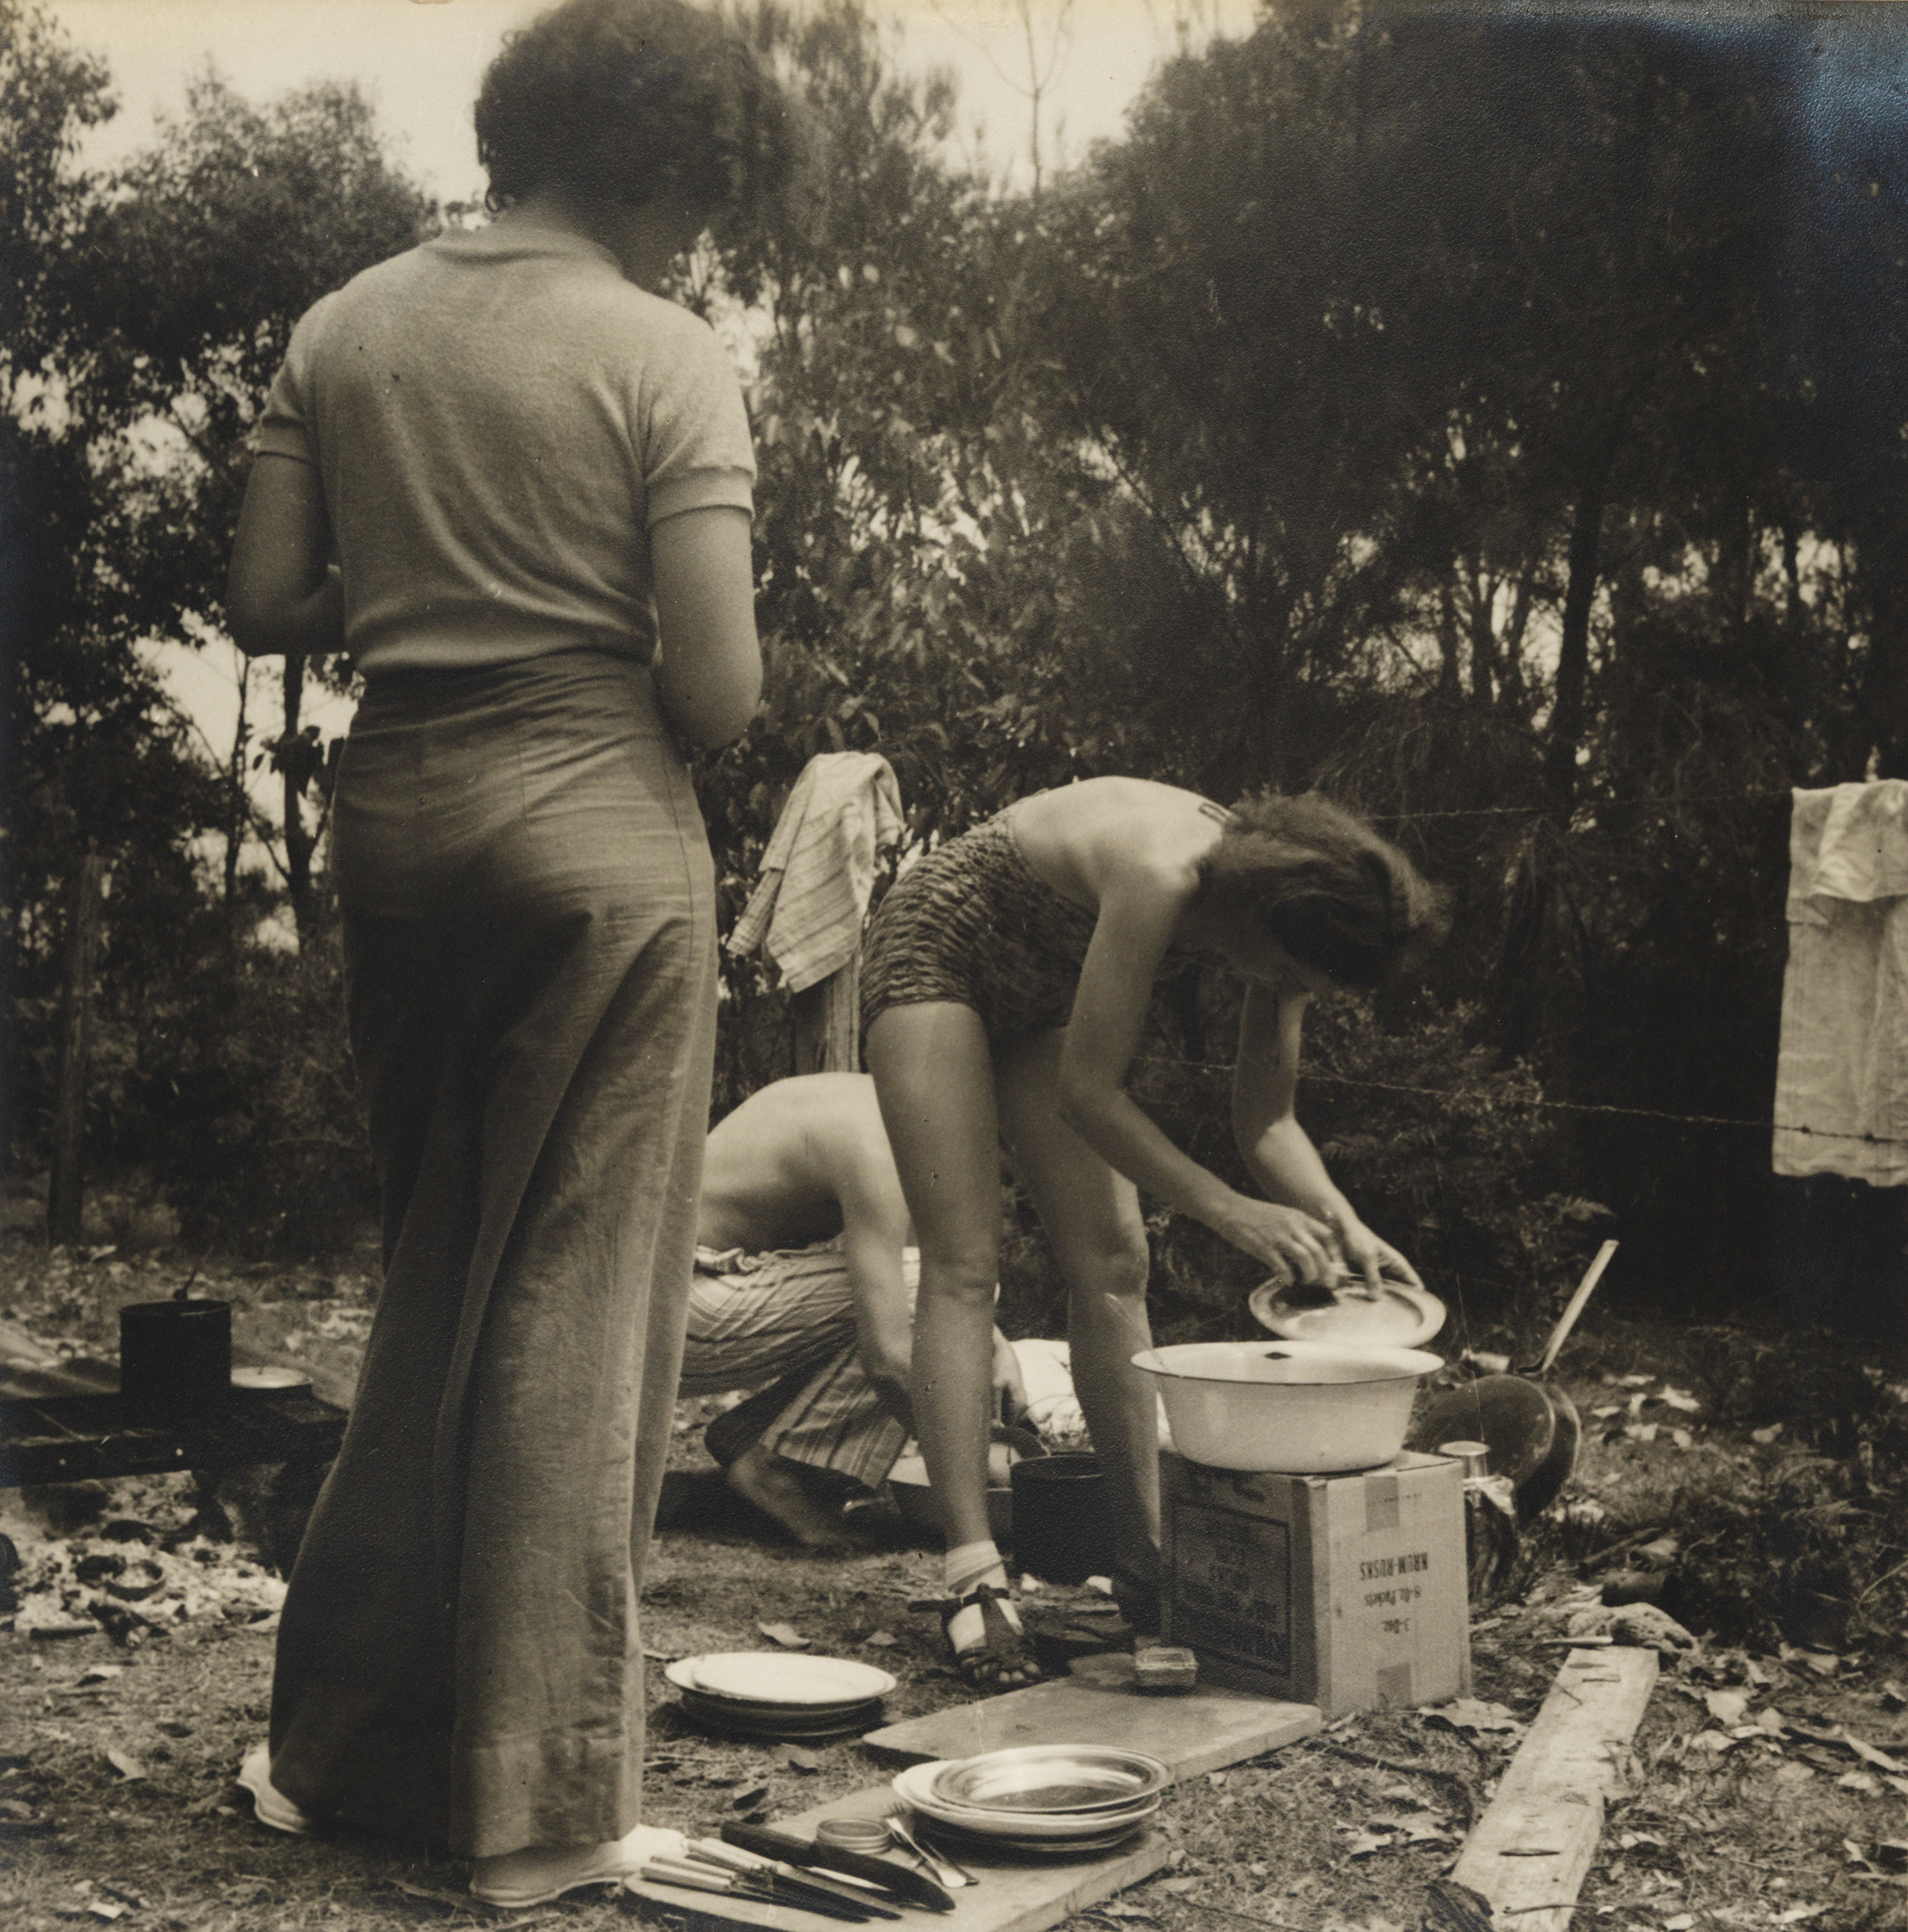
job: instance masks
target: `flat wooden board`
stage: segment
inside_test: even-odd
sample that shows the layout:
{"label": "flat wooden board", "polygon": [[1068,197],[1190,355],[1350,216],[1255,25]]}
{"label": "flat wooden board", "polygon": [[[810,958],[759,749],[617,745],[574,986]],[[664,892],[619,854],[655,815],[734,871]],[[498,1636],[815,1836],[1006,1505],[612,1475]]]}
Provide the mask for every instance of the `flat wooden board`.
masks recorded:
{"label": "flat wooden board", "polygon": [[1616,1646],[1570,1651],[1534,1722],[1503,1778],[1492,1803],[1474,1827],[1450,1876],[1483,1895],[1500,1919],[1515,1914],[1519,1932],[1565,1932],[1600,1834],[1606,1799],[1624,1781],[1630,1745],[1654,1686],[1659,1664],[1652,1650]]}
{"label": "flat wooden board", "polygon": [[866,1734],[861,1742],[871,1749],[916,1761],[964,1757],[992,1750],[1052,1743],[1111,1745],[1143,1751],[1162,1760],[1179,1778],[1228,1766],[1290,1743],[1318,1731],[1324,1720],[1317,1708],[1217,1688],[1201,1688],[1187,1694],[1144,1694],[1134,1688],[1132,1658],[1111,1653],[1076,1660],[1071,1675],[890,1725]]}
{"label": "flat wooden board", "polygon": [[[901,1922],[871,1921],[861,1930],[868,1932],[1040,1932],[1163,1868],[1171,1852],[1166,1834],[1150,1828],[1126,1847],[1076,1860],[982,1861],[963,1850],[960,1861],[980,1882],[956,1891],[956,1908],[951,1913],[908,1907]],[[682,1932],[846,1932],[841,1922],[812,1913],[643,1884],[629,1884],[622,1889],[622,1904],[646,1921]],[[894,1806],[894,1794],[884,1784],[796,1818],[776,1820],[775,1828],[812,1837],[814,1820],[831,1816],[881,1815]]]}

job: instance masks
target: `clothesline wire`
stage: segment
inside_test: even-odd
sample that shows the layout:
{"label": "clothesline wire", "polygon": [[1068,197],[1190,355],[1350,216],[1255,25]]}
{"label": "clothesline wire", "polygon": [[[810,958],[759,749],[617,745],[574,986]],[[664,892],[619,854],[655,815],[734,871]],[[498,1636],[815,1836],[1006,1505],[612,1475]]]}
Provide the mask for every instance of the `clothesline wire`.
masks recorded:
{"label": "clothesline wire", "polygon": [[[1483,808],[1457,808],[1403,813],[1363,813],[1368,822],[1376,824],[1411,824],[1425,820],[1510,815],[1543,815],[1553,808],[1548,804],[1527,804]],[[1612,807],[1684,806],[1694,805],[1737,803],[1792,796],[1792,788],[1784,788],[1723,794],[1694,794],[1681,796],[1613,799],[1607,802]]]}
{"label": "clothesline wire", "polygon": [[[1787,1132],[1823,1140],[1850,1141],[1876,1146],[1908,1146],[1908,1138],[1826,1130],[1802,1124],[1780,1123],[1771,1119],[1754,1119],[1671,1112],[1665,1110],[1611,1103],[1579,1102],[1535,1098],[1514,1100],[1505,1104],[1536,1110],[1646,1119],[1670,1124],[1747,1129],[1764,1132]],[[1446,1100],[1458,1097],[1452,1090],[1412,1084],[1375,1081],[1308,1072],[1304,1076],[1307,1084],[1334,1085]],[[1141,1064],[1174,1066],[1205,1073],[1230,1075],[1232,1068],[1222,1064],[1192,1060],[1169,1055],[1142,1056]]]}

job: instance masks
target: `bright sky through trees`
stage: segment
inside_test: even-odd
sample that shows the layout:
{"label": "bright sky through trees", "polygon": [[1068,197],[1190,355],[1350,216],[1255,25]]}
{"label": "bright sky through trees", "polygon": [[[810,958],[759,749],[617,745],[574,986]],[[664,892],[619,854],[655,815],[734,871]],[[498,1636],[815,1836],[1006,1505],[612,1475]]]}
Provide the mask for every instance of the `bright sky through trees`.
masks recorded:
{"label": "bright sky through trees", "polygon": [[[211,63],[239,93],[260,104],[312,81],[354,80],[374,105],[398,163],[443,201],[477,200],[483,193],[470,113],[482,74],[506,33],[542,12],[546,0],[45,0],[46,10],[79,47],[105,56],[121,104],[119,113],[86,142],[82,160],[99,167],[116,165],[152,141],[157,116],[182,114],[188,80]],[[1092,140],[1118,134],[1126,107],[1154,65],[1181,44],[1201,45],[1216,31],[1240,33],[1251,22],[1251,0],[871,0],[871,13],[894,24],[896,63],[908,71],[950,66],[959,76],[961,152],[1024,186],[1036,152],[1045,172],[1082,156]],[[216,644],[196,652],[173,645],[157,647],[172,686],[213,748],[229,744],[238,706],[236,655]],[[352,706],[314,692],[310,721],[341,730]]]}
{"label": "bright sky through trees", "polygon": [[[122,100],[122,112],[88,152],[93,159],[117,158],[149,138],[154,110],[176,110],[187,76],[211,58],[240,92],[259,100],[315,79],[357,79],[398,141],[400,157],[432,193],[452,200],[481,190],[468,115],[480,74],[505,32],[542,11],[541,0],[49,0],[49,10],[80,46],[106,55]],[[961,77],[962,143],[970,148],[976,122],[985,124],[982,150],[996,166],[1026,167],[1032,126],[1030,44],[1042,97],[1040,133],[1045,166],[1079,156],[1093,139],[1118,134],[1126,107],[1153,66],[1184,37],[1196,45],[1216,29],[1238,33],[1250,23],[1250,0],[872,0],[870,10],[899,29],[902,62],[915,69],[950,65]]]}

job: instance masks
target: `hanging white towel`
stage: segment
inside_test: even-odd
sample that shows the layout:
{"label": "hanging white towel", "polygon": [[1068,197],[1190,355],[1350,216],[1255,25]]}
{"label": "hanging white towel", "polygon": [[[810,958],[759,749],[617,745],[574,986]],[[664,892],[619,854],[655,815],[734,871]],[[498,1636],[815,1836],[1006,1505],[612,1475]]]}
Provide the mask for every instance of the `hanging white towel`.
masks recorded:
{"label": "hanging white towel", "polygon": [[1774,1112],[1773,1168],[1783,1175],[1840,1174],[1878,1185],[1908,1185],[1908,781],[1888,780],[1793,793],[1787,908],[1790,947],[1784,985]]}
{"label": "hanging white towel", "polygon": [[763,858],[759,882],[726,946],[733,954],[744,955],[765,944],[790,992],[800,992],[855,961],[880,850],[898,842],[904,829],[898,782],[886,759],[874,753],[818,754],[805,766],[778,821]]}

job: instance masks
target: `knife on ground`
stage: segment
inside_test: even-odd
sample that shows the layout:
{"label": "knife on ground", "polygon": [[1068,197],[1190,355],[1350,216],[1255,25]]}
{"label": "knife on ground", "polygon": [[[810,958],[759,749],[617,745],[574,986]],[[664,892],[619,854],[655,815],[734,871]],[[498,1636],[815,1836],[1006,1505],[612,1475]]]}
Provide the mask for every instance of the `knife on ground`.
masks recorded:
{"label": "knife on ground", "polygon": [[842,1850],[766,1828],[728,1822],[722,1827],[722,1839],[746,1850],[803,1868],[835,1872],[881,1887],[904,1904],[936,1911],[952,1911],[956,1901],[946,1889],[918,1870],[875,1856]]}
{"label": "knife on ground", "polygon": [[704,1838],[688,1841],[686,1854],[692,1860],[706,1862],[727,1871],[785,1887],[791,1897],[810,1897],[851,1909],[863,1918],[898,1921],[902,1914],[866,1888],[830,1880],[800,1870],[788,1861],[772,1859],[720,1840]]}
{"label": "knife on ground", "polygon": [[692,1862],[658,1858],[646,1862],[637,1874],[640,1882],[708,1892],[796,1909],[849,1924],[866,1925],[874,1922],[873,1915],[821,1892],[766,1874],[758,1880]]}

